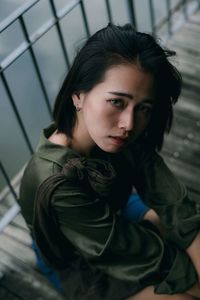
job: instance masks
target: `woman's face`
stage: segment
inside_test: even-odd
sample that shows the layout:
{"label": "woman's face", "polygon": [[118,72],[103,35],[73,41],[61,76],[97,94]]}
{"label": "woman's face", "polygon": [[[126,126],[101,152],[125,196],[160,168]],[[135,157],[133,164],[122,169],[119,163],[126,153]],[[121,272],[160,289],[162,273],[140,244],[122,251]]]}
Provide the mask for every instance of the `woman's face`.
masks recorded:
{"label": "woman's face", "polygon": [[77,125],[74,131],[74,139],[80,151],[88,154],[92,149],[96,145],[104,151],[112,153],[116,153],[122,150],[131,142],[137,139],[144,131],[149,123],[154,102],[155,95],[154,86],[154,80],[151,74],[140,69],[137,65],[131,64],[124,64],[111,67],[106,72],[103,82],[95,85],[93,89],[86,93],[74,94],[72,97],[75,105],[82,109],[77,114]]}

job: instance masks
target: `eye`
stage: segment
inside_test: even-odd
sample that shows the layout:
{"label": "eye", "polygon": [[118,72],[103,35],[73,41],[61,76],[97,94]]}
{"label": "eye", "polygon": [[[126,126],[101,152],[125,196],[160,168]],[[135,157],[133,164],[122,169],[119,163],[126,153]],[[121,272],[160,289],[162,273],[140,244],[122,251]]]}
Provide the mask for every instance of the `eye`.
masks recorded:
{"label": "eye", "polygon": [[111,99],[107,100],[111,105],[117,107],[122,108],[124,105],[124,103],[122,99]]}
{"label": "eye", "polygon": [[148,103],[144,104],[140,104],[137,108],[137,111],[142,113],[146,115],[150,115],[152,111],[152,107],[153,108],[151,104],[146,104]]}

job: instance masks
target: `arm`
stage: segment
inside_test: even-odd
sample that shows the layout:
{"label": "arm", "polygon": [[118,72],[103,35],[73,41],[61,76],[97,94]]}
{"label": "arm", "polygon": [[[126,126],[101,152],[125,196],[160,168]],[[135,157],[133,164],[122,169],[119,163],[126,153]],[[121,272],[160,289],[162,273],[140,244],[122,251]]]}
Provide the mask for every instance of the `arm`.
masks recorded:
{"label": "arm", "polygon": [[165,229],[166,238],[173,243],[179,248],[185,250],[187,249],[195,238],[200,228],[200,216],[197,211],[195,202],[192,201],[188,198],[186,188],[179,182],[166,165],[161,157],[156,152],[152,152],[147,158],[143,158],[137,169],[138,170],[135,182],[136,188],[146,204],[155,210],[161,219],[161,222]]}
{"label": "arm", "polygon": [[191,244],[186,250],[186,251],[190,257],[196,270],[197,271],[199,284],[200,284],[200,233],[199,231],[195,238]]}
{"label": "arm", "polygon": [[159,230],[162,236],[166,235],[165,234],[165,230],[164,227],[161,223],[160,219],[157,213],[152,209],[151,209],[144,215],[143,219],[146,220],[147,220],[154,224]]}

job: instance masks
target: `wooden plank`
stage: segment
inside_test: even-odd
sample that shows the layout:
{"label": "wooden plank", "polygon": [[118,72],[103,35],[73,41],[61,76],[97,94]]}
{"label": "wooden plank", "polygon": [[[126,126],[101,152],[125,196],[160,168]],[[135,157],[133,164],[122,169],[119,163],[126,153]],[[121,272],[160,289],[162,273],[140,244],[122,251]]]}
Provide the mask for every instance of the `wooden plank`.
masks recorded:
{"label": "wooden plank", "polygon": [[49,300],[63,300],[63,297],[55,290],[53,288],[43,276],[35,272],[29,267],[17,260],[12,257],[5,252],[0,250],[0,264],[1,268],[4,268],[4,276],[0,282],[0,290],[2,287],[11,293],[15,294],[19,299],[28,300],[42,300],[40,299]]}
{"label": "wooden plank", "polygon": [[17,296],[16,294],[8,290],[3,286],[1,285],[1,281],[0,284],[0,299],[3,300],[22,300],[22,298]]}
{"label": "wooden plank", "polygon": [[200,44],[199,36],[199,32],[192,30],[188,27],[183,27],[182,30],[178,31],[171,39],[173,41],[177,41],[183,44],[184,45],[188,44],[187,45],[192,48],[195,46],[196,49]]}
{"label": "wooden plank", "polygon": [[0,203],[0,217],[3,216],[4,216],[4,215],[8,210],[9,207],[6,205],[2,205],[4,204]]}
{"label": "wooden plank", "polygon": [[22,244],[28,247],[31,247],[32,241],[31,235],[30,235],[29,231],[23,229],[16,226],[12,223],[5,228],[3,232],[8,236],[13,239]]}
{"label": "wooden plank", "polygon": [[[21,274],[15,271],[11,271],[13,272],[7,272],[4,278],[2,279],[1,286],[8,291],[13,294],[18,295],[19,298],[25,300],[39,300],[44,299],[53,300],[57,300],[61,298],[56,292],[54,293],[47,292],[47,288],[45,289],[44,290],[44,285],[42,284],[34,278],[30,278],[30,274],[27,278],[27,274]],[[50,290],[50,288],[48,285],[48,290]]]}
{"label": "wooden plank", "polygon": [[200,93],[200,88],[199,84],[200,78],[196,76],[194,77],[190,75],[183,73],[182,72],[183,82],[183,90],[193,91],[198,94]]}
{"label": "wooden plank", "polygon": [[[182,58],[181,55],[178,59],[178,68],[180,71],[180,72],[184,71],[187,75],[187,72],[192,75],[197,75],[195,76],[199,77],[199,72],[200,68],[199,64],[195,63],[194,61],[194,64],[190,58]],[[191,70],[190,69],[191,67],[195,68]]]}
{"label": "wooden plank", "polygon": [[19,297],[14,293],[13,292],[8,290],[7,288],[2,285],[4,279],[5,281],[6,271],[7,273],[6,266],[1,264],[1,261],[0,264],[0,273],[5,275],[1,276],[0,281],[0,299],[13,300],[18,300],[22,298],[20,297]]}
{"label": "wooden plank", "polygon": [[13,226],[15,226],[24,230],[28,232],[29,232],[28,226],[27,225],[24,219],[24,218],[20,212],[12,221],[11,224],[13,224]]}
{"label": "wooden plank", "polygon": [[35,268],[36,258],[35,260],[35,255],[33,251],[30,247],[26,245],[21,243],[21,242],[14,239],[8,235],[4,233],[1,233],[0,236],[0,249],[5,251],[17,259],[18,259]]}
{"label": "wooden plank", "polygon": [[[200,78],[199,66],[200,50],[200,44],[199,33],[194,35],[193,33],[193,35],[186,31],[182,31],[178,33],[180,34],[179,35],[175,35],[168,43],[168,47],[171,48],[177,52],[178,67],[180,71],[186,74],[194,75]],[[189,37],[187,36],[187,40],[185,37],[186,35],[189,35]]]}
{"label": "wooden plank", "polygon": [[194,98],[192,99],[189,97],[184,97],[186,96],[182,97],[181,97],[180,101],[181,102],[176,104],[174,112],[174,123],[177,123],[177,126],[179,123],[183,132],[184,132],[183,128],[186,129],[181,124],[185,125],[185,123],[188,123],[188,125],[192,130],[197,131],[195,130],[199,131],[200,121],[200,106],[196,106],[198,105],[196,104]]}
{"label": "wooden plank", "polygon": [[187,143],[191,142],[197,145],[197,147],[200,146],[200,142],[199,127],[200,127],[199,120],[197,119],[192,119],[187,116],[186,116],[180,111],[176,110],[173,124],[172,129],[168,136],[166,135],[166,139],[165,137],[166,141],[169,135],[174,135],[182,138],[184,142],[184,143],[189,144]]}
{"label": "wooden plank", "polygon": [[171,135],[167,140],[163,151],[167,152],[169,157],[172,157],[179,160],[183,161],[184,163],[192,165],[196,170],[195,173],[200,176],[200,158],[199,154],[200,150],[200,146],[196,147],[196,144],[188,143],[184,143],[184,141],[179,137],[175,137]]}
{"label": "wooden plank", "polygon": [[[200,26],[195,24],[191,22],[188,22],[184,28],[183,28],[170,38],[169,43],[172,42],[177,41],[183,45],[184,46],[192,47],[191,46],[190,41],[195,42],[195,39],[198,46],[199,40],[196,40],[196,37],[199,37],[200,33]],[[185,43],[184,41],[185,39]]]}
{"label": "wooden plank", "polygon": [[179,63],[178,68],[182,76],[185,81],[189,78],[191,82],[191,78],[195,78],[194,83],[192,83],[199,87],[199,79],[200,67],[197,67],[199,66],[193,64],[188,61],[181,61],[179,58]]}
{"label": "wooden plank", "polygon": [[191,20],[188,20],[190,21],[186,23],[184,27],[185,27],[192,31],[198,33],[196,34],[200,34],[200,21],[199,23],[193,22],[192,18]]}
{"label": "wooden plank", "polygon": [[200,13],[198,10],[196,13],[191,16],[190,17],[190,22],[192,22],[196,24],[200,25]]}
{"label": "wooden plank", "polygon": [[8,252],[0,248],[0,270],[3,275],[4,278],[6,273],[6,272],[11,270],[14,271],[21,273],[23,273],[27,272],[33,275],[30,276],[34,276],[40,280],[42,280],[44,279],[46,283],[46,278],[45,278],[36,270],[35,270],[29,265],[23,261],[17,258]]}
{"label": "wooden plank", "polygon": [[[200,87],[193,88],[195,87],[193,86],[188,86],[188,88],[187,89],[184,85],[182,90],[180,98],[178,102],[175,106],[175,108],[180,106],[181,108],[181,104],[183,101],[183,105],[186,101],[188,104],[188,105],[194,106],[196,107],[196,110],[193,109],[193,112],[197,111],[196,112],[193,117],[194,119],[196,116],[199,117],[200,108],[199,107],[200,99],[199,95],[200,91]],[[200,78],[196,77],[196,79],[200,81]],[[186,113],[187,115],[187,110]]]}
{"label": "wooden plank", "polygon": [[177,53],[177,58],[180,63],[180,60],[188,60],[188,58],[191,62],[192,63],[199,63],[200,51],[200,49],[198,48],[191,48],[188,44],[184,44],[179,42],[175,40],[173,41],[171,41],[168,46],[172,49],[176,51]]}

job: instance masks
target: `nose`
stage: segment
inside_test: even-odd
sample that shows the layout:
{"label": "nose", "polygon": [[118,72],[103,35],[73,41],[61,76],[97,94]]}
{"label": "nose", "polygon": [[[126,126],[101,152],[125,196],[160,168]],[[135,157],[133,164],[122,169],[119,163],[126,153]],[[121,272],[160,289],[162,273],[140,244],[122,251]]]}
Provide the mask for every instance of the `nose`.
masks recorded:
{"label": "nose", "polygon": [[134,126],[134,114],[132,110],[131,111],[129,110],[125,110],[121,113],[119,121],[119,127],[120,129],[124,129],[126,131],[132,131]]}

